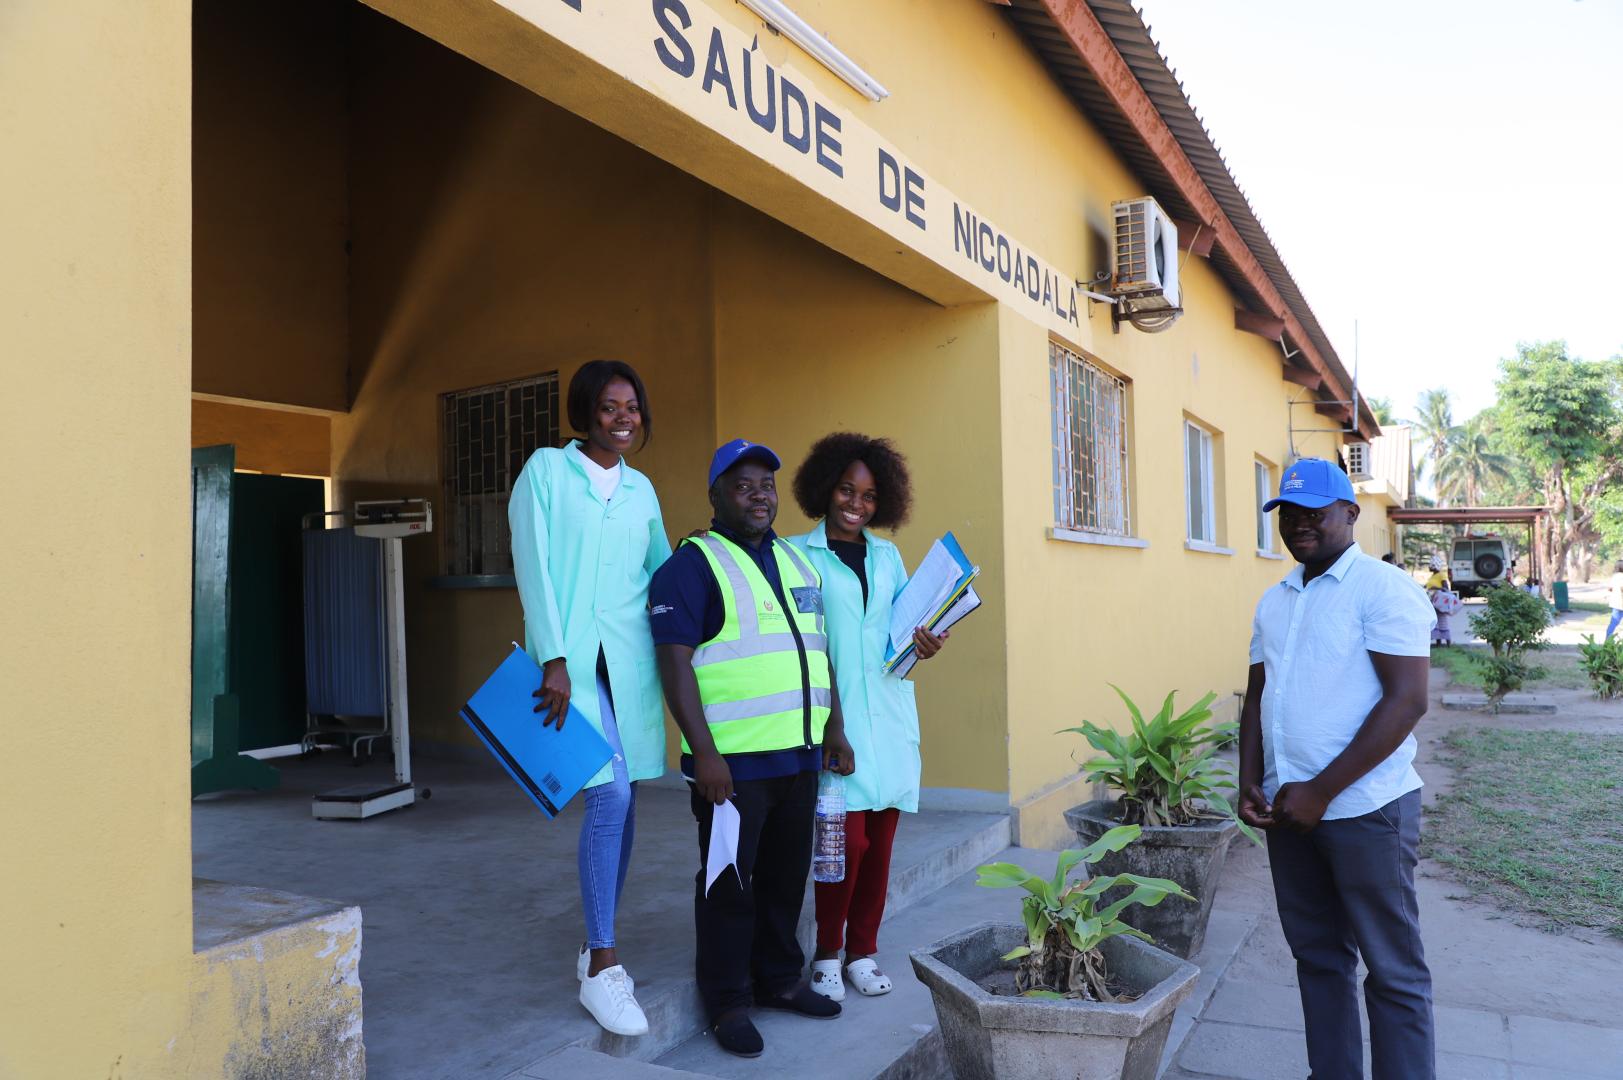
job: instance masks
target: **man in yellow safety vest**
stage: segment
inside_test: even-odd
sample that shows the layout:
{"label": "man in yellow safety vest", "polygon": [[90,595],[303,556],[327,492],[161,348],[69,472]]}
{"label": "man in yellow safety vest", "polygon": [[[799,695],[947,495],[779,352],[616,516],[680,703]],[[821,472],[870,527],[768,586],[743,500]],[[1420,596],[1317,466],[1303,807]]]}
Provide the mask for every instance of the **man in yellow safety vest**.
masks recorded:
{"label": "man in yellow safety vest", "polygon": [[[691,806],[699,825],[701,857],[696,883],[696,978],[715,1037],[724,1049],[744,1057],[759,1056],[764,1044],[748,1013],[752,1004],[819,1018],[838,1017],[841,1006],[813,992],[803,980],[804,954],[795,936],[810,864],[818,772],[824,767],[847,776],[854,770],[828,657],[820,579],[802,554],[775,536],[777,455],[760,445],[737,439],[716,450],[709,472],[709,497],[715,515],[709,532],[686,539],[650,582],[650,620],[665,697],[683,735],[681,769],[692,785]],[[726,870],[706,888],[706,865],[717,806],[730,800],[738,815],[737,871]]]}

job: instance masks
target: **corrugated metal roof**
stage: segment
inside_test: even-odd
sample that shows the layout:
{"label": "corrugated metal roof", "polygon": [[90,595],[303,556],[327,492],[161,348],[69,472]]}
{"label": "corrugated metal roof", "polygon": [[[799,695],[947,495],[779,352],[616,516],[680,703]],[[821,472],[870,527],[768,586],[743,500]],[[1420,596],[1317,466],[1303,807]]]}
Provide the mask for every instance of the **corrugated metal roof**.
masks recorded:
{"label": "corrugated metal roof", "polygon": [[[1352,381],[1293,277],[1157,46],[1141,16],[1127,0],[1085,0],[1239,236],[1302,325],[1333,374],[1347,387]],[[1152,149],[1145,145],[1105,88],[1101,86],[1039,0],[1012,0],[1007,15],[1054,76],[1173,218],[1194,222],[1201,220],[1176,187]],[[1244,305],[1262,313],[1268,310],[1240,271],[1218,246],[1213,248],[1210,261]],[[1367,407],[1362,410],[1372,426],[1375,422]]]}

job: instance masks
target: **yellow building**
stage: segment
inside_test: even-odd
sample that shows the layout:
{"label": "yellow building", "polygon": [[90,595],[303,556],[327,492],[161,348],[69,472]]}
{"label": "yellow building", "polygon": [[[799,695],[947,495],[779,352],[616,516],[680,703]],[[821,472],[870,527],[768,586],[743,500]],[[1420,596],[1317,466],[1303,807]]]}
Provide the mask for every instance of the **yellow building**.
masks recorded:
{"label": "yellow building", "polygon": [[[192,569],[187,450],[224,442],[252,473],[324,478],[328,509],[373,496],[431,498],[438,539],[405,545],[410,656],[414,734],[426,752],[469,746],[455,709],[521,629],[499,512],[522,451],[568,433],[556,396],[581,362],[606,355],[637,366],[659,413],[658,437],[634,462],[653,479],[676,535],[709,519],[700,477],[714,445],[739,435],[771,444],[792,467],[816,437],[839,428],[892,436],[913,462],[917,511],[897,541],[911,564],[948,528],[981,565],[984,608],[954,636],[953,660],[918,680],[926,783],[1010,808],[1021,844],[1061,844],[1064,809],[1087,798],[1060,727],[1119,716],[1107,680],[1139,698],[1216,690],[1232,710],[1254,599],[1288,567],[1257,501],[1294,456],[1329,456],[1378,430],[1309,308],[1127,0],[912,3],[794,0],[815,35],[797,44],[772,0],[373,0],[153,0],[139,5],[23,0],[0,19],[6,369],[11,384],[4,430],[16,504],[37,509],[6,541],[4,863],[15,887],[0,891],[0,1076],[217,1076],[296,1010],[301,987],[329,976],[311,957],[349,933],[343,925],[262,964],[288,1003],[250,1016],[221,959],[194,952],[185,739]],[[1177,225],[1178,310],[1117,321],[1114,203],[1152,196]],[[499,400],[534,423],[504,432],[465,422]],[[806,525],[786,504],[779,531]]]}

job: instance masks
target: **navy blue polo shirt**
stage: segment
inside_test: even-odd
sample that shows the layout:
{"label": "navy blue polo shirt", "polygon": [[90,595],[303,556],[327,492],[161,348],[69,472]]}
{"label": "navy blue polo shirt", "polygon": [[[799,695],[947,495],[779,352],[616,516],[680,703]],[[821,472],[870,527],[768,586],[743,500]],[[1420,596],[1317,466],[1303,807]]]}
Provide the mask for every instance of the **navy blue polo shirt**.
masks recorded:
{"label": "navy blue polo shirt", "polygon": [[[720,584],[701,550],[694,544],[680,544],[651,580],[649,590],[650,620],[654,645],[681,645],[696,649],[719,633],[726,617]],[[734,781],[768,779],[821,769],[820,748],[723,755]],[[755,548],[714,519],[709,527],[752,557],[785,611],[791,610],[784,592],[776,559],[770,553],[777,534],[769,529]],[[693,766],[691,755],[683,754],[679,765],[683,775],[692,778]]]}

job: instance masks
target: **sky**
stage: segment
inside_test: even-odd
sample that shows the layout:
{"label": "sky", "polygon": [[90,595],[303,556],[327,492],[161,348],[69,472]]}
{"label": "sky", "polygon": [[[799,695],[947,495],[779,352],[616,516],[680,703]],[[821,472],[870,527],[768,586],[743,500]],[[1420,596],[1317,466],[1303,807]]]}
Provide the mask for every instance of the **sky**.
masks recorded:
{"label": "sky", "polygon": [[1623,0],[1406,0],[1135,0],[1160,47],[1349,371],[1358,357],[1360,391],[1392,400],[1399,418],[1412,417],[1421,390],[1445,386],[1454,398],[1456,423],[1492,404],[1499,359],[1514,355],[1517,343],[1564,337],[1573,356],[1600,360],[1623,350]]}

